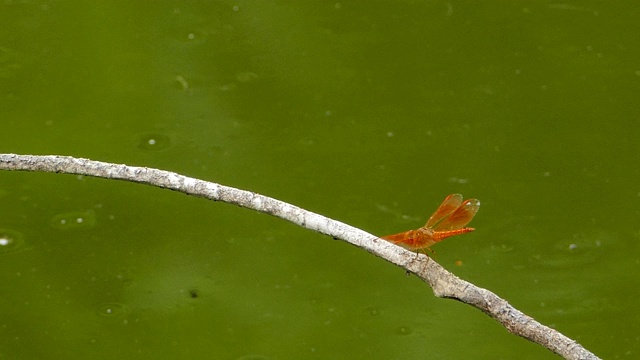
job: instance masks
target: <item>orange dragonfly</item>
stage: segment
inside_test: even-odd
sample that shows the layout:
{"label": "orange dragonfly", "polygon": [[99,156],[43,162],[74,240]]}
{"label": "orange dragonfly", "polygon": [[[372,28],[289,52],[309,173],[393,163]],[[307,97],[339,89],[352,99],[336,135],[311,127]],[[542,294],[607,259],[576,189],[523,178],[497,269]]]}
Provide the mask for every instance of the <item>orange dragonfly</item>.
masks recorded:
{"label": "orange dragonfly", "polygon": [[480,201],[476,199],[468,199],[463,202],[463,198],[461,194],[450,194],[443,202],[429,219],[424,227],[418,229],[381,237],[381,238],[401,246],[410,250],[422,250],[426,248],[433,253],[429,247],[449,237],[470,232],[476,230],[473,228],[465,227],[473,218],[479,209],[480,205]]}

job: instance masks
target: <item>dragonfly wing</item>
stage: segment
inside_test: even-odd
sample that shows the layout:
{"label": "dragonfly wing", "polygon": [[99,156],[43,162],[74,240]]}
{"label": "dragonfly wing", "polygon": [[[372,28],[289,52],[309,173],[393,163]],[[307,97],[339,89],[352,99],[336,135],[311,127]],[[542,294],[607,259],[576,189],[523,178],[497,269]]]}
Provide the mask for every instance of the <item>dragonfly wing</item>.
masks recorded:
{"label": "dragonfly wing", "polygon": [[452,194],[447,197],[429,219],[425,226],[428,228],[432,228],[438,224],[442,220],[446,217],[453,213],[456,209],[460,207],[463,198],[461,194]]}
{"label": "dragonfly wing", "polygon": [[476,199],[469,199],[464,201],[461,205],[452,211],[449,216],[445,218],[433,228],[434,230],[441,231],[453,230],[462,228],[468,224],[473,218],[479,209],[480,205],[480,201]]}

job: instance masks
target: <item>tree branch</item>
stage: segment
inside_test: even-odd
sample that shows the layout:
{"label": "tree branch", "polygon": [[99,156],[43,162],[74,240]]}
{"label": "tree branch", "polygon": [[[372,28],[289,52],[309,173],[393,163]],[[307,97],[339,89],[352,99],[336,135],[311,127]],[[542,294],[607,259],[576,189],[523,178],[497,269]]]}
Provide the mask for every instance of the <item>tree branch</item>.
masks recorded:
{"label": "tree branch", "polygon": [[48,172],[74,174],[136,182],[181,192],[186,194],[229,203],[275,216],[311,230],[348,242],[411,272],[429,284],[437,297],[455,299],[479,309],[499,322],[510,332],[543,346],[566,359],[600,359],[576,342],[555,330],[541,324],[513,307],[509,303],[486,289],[480,288],[453,275],[433,260],[424,255],[415,256],[416,254],[354,227],[263,195],[189,177],[168,171],[108,163],[64,156],[41,156],[6,154],[0,154],[0,170],[15,170]]}

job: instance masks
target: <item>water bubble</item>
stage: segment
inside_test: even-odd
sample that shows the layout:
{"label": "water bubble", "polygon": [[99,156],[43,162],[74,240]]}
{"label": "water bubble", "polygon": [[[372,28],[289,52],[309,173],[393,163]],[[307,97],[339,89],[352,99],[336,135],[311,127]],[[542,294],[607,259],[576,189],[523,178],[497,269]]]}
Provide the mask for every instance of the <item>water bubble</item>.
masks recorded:
{"label": "water bubble", "polygon": [[414,331],[410,328],[405,326],[403,326],[396,329],[396,334],[401,335],[408,335],[412,333]]}
{"label": "water bubble", "polygon": [[20,252],[28,249],[24,241],[24,238],[21,232],[15,230],[7,229],[0,229],[0,254],[4,254]]}
{"label": "water bubble", "polygon": [[154,151],[163,150],[169,148],[171,144],[169,137],[165,135],[156,133],[150,133],[139,136],[138,141],[137,147],[142,150],[149,151]]}
{"label": "water bubble", "polygon": [[181,39],[186,39],[185,43],[197,45],[201,44],[207,41],[209,35],[207,31],[203,29],[193,29],[191,30],[186,32],[186,34],[182,33],[183,38]]}
{"label": "water bubble", "polygon": [[115,319],[120,318],[128,312],[128,308],[124,304],[116,303],[103,303],[98,305],[97,313],[100,317],[107,318]]}
{"label": "water bubble", "polygon": [[52,217],[50,221],[50,225],[55,228],[63,230],[86,228],[93,228],[96,224],[96,216],[94,210],[88,210],[83,212],[69,212],[56,215]]}

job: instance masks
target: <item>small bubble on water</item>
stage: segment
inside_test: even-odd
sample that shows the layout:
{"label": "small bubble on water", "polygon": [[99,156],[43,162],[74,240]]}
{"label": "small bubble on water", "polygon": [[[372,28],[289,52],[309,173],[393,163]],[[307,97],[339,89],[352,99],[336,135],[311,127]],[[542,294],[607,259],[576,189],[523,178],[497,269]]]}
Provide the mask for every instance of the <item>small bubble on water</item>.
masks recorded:
{"label": "small bubble on water", "polygon": [[0,229],[0,254],[14,253],[29,249],[28,248],[25,243],[22,233],[15,230],[9,229]]}
{"label": "small bubble on water", "polygon": [[117,318],[123,315],[127,312],[127,308],[125,305],[117,303],[104,303],[98,305],[97,312],[99,316],[107,318]]}
{"label": "small bubble on water", "polygon": [[139,136],[138,141],[138,149],[149,151],[154,151],[163,150],[170,147],[171,143],[170,138],[165,135],[157,133],[153,133],[151,134],[143,134]]}
{"label": "small bubble on water", "polygon": [[68,230],[85,228],[86,229],[91,228],[95,226],[97,221],[95,212],[91,209],[86,211],[78,211],[63,213],[53,216],[50,221],[50,225],[55,228],[63,230]]}
{"label": "small bubble on water", "polygon": [[396,330],[396,333],[400,335],[408,335],[412,333],[412,330],[408,327],[402,326]]}

